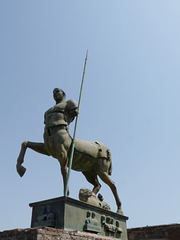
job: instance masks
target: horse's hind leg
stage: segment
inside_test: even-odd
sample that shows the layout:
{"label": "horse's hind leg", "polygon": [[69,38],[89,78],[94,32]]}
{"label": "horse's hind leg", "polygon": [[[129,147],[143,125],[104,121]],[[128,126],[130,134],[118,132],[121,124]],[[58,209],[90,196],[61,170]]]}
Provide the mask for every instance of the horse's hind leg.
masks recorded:
{"label": "horse's hind leg", "polygon": [[97,175],[87,171],[86,172],[82,172],[85,177],[86,177],[87,181],[93,185],[94,187],[92,191],[93,193],[97,194],[99,191],[101,187],[101,186],[98,180]]}
{"label": "horse's hind leg", "polygon": [[105,172],[101,172],[103,173],[98,174],[102,181],[106,183],[111,189],[115,198],[117,206],[118,210],[117,208],[117,213],[123,214],[121,207],[121,202],[117,192],[117,189],[114,182],[110,179],[109,175]]}
{"label": "horse's hind leg", "polygon": [[[64,195],[65,196],[66,187],[67,177],[67,171],[68,157],[68,153],[64,145],[64,142],[63,144],[59,144],[58,147],[58,160],[60,164],[62,177],[63,177]],[[69,188],[68,186],[67,192],[67,196],[69,196]]]}
{"label": "horse's hind leg", "polygon": [[[66,184],[67,178],[67,165],[61,165],[61,173],[63,178],[64,190],[64,197],[65,195]],[[67,192],[67,196],[69,196],[69,192],[70,194],[69,189],[69,188],[68,186]]]}
{"label": "horse's hind leg", "polygon": [[35,151],[39,153],[44,154],[49,156],[49,155],[46,150],[45,147],[44,143],[38,143],[26,141],[24,141],[21,146],[21,148],[17,161],[17,166],[16,164],[17,171],[21,177],[23,176],[26,170],[27,169],[23,167],[22,164],[24,162],[24,158],[26,151],[27,148],[30,148]]}

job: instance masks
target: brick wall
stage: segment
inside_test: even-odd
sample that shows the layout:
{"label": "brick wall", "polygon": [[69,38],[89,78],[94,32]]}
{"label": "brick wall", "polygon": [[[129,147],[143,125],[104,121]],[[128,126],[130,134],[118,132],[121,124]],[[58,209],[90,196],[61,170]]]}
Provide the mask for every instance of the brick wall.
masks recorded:
{"label": "brick wall", "polygon": [[150,226],[149,228],[149,226],[138,228],[132,228],[127,230],[128,232],[128,240],[180,240],[180,224],[171,224],[169,225]]}
{"label": "brick wall", "polygon": [[[67,240],[65,239],[72,240],[110,240],[114,239],[115,240],[115,238],[108,237],[86,232],[76,231],[66,231],[58,229],[47,227],[40,228],[39,226],[39,228],[17,229],[6,231],[0,232],[0,240]],[[171,224],[169,225],[149,226],[138,228],[134,228],[128,229],[128,240],[180,240],[180,224]]]}
{"label": "brick wall", "polygon": [[48,227],[44,227],[42,228],[37,228],[21,229],[17,229],[6,231],[0,232],[0,240],[110,240],[114,239],[115,240],[117,238],[113,238],[100,235],[96,234],[78,231],[66,231]]}

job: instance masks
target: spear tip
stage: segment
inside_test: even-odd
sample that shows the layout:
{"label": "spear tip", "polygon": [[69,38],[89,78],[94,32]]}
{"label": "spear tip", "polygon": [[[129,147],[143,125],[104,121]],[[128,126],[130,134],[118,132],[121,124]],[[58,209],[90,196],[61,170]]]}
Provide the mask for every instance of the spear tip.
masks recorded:
{"label": "spear tip", "polygon": [[88,50],[87,48],[86,55],[86,59],[87,61],[88,54]]}

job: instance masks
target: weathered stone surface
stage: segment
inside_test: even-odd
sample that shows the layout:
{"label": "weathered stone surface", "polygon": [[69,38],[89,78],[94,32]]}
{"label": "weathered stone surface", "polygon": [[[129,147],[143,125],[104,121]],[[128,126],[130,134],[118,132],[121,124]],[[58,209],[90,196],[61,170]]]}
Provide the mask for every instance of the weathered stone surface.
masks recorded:
{"label": "weathered stone surface", "polygon": [[171,224],[169,225],[150,226],[149,226],[138,228],[134,228],[128,229],[128,239],[131,240],[170,240],[180,240],[180,224]]}
{"label": "weathered stone surface", "polygon": [[43,227],[45,228],[37,228],[21,229],[17,229],[6,231],[0,232],[0,240],[112,240],[112,238],[110,237],[98,235],[97,234],[89,233],[78,231],[66,231],[48,227]]}

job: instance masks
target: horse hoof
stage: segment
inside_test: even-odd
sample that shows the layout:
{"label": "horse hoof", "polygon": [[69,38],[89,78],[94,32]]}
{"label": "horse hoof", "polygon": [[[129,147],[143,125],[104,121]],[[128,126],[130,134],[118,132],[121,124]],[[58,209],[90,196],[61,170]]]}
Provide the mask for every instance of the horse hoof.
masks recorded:
{"label": "horse hoof", "polygon": [[17,166],[17,171],[21,178],[23,176],[26,171],[26,168],[22,166],[18,166],[17,164],[16,168]]}
{"label": "horse hoof", "polygon": [[121,208],[117,210],[117,213],[121,215],[123,215],[123,212]]}

